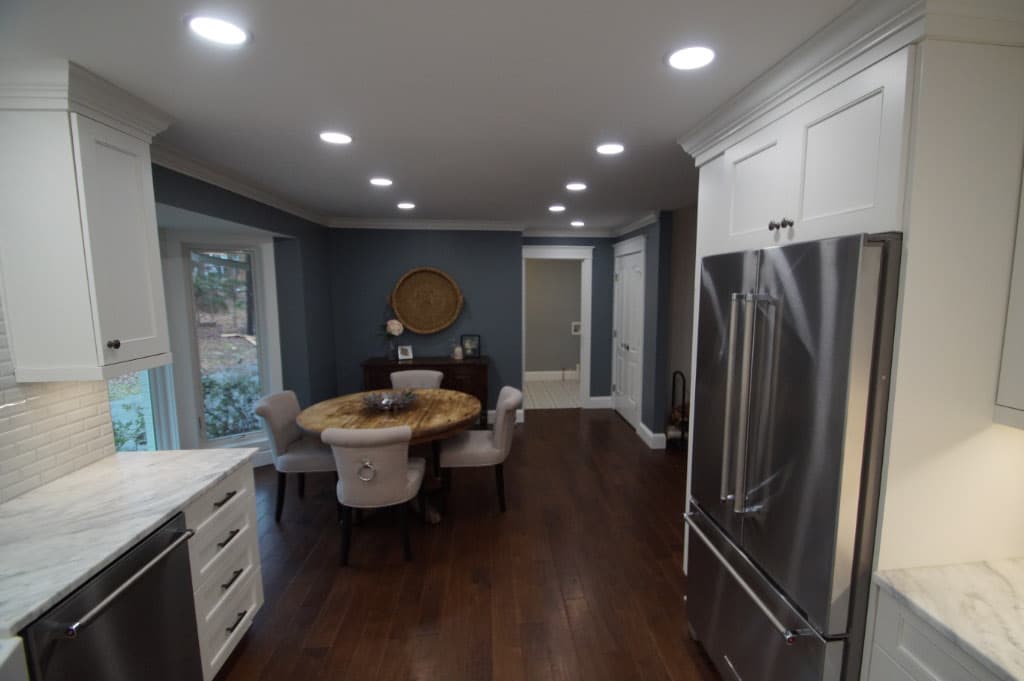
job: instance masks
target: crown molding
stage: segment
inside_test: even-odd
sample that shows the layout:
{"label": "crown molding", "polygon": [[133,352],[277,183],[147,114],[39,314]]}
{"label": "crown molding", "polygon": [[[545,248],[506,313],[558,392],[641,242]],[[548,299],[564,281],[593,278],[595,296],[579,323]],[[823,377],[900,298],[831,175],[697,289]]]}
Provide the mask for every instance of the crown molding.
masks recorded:
{"label": "crown molding", "polygon": [[786,114],[830,86],[902,48],[925,39],[947,40],[1009,46],[1024,46],[1024,5],[1018,0],[861,0],[679,138],[678,143],[701,165],[718,155],[729,145]]}
{"label": "crown molding", "polygon": [[73,62],[56,59],[35,61],[13,60],[0,69],[0,109],[17,110],[67,111],[77,113],[112,127],[148,143],[171,124],[172,117],[134,95]]}
{"label": "crown molding", "polygon": [[895,51],[924,36],[925,0],[861,0],[789,54],[678,139],[678,143],[701,165],[721,152],[721,141],[756,124],[766,124],[808,99],[812,93],[800,98],[811,86],[847,66],[851,74],[870,65],[869,53],[882,53]]}
{"label": "crown molding", "polygon": [[463,220],[436,220],[409,218],[397,219],[376,219],[342,218],[330,218],[325,224],[331,228],[342,229],[410,230],[429,230],[438,231],[443,230],[466,231],[500,231],[523,232],[525,228],[521,223],[509,221]]}
{"label": "crown molding", "polygon": [[620,237],[642,228],[658,222],[658,213],[652,212],[644,215],[630,223],[614,229],[610,231],[610,236],[615,237]]}
{"label": "crown molding", "polygon": [[593,229],[583,228],[567,230],[563,229],[547,229],[535,227],[531,227],[524,230],[524,237],[533,238],[565,238],[578,239],[611,238],[612,234],[610,229]]}
{"label": "crown molding", "polygon": [[284,198],[272,191],[258,186],[242,179],[231,171],[197,159],[168,146],[157,143],[151,146],[151,158],[153,163],[253,200],[306,220],[325,226],[330,221],[327,217],[304,208]]}

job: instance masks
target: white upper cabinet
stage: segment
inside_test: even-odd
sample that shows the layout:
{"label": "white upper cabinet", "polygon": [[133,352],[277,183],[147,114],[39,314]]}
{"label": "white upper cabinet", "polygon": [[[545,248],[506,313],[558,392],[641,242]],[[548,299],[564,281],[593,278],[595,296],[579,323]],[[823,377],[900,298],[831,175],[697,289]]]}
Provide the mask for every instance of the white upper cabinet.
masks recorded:
{"label": "white upper cabinet", "polygon": [[1022,187],[1012,280],[1003,349],[1000,378],[996,404],[996,420],[1004,424],[1024,428],[1024,187]]}
{"label": "white upper cabinet", "polygon": [[910,50],[906,48],[827,89],[757,130],[737,133],[738,141],[726,141],[722,153],[701,166],[700,198],[702,234],[701,254],[758,248],[795,241],[824,238],[865,231],[901,230],[902,195],[906,150],[906,124]]}
{"label": "white upper cabinet", "polygon": [[170,362],[148,138],[127,125],[117,129],[73,110],[25,110],[8,100],[0,105],[0,169],[0,201],[4,208],[4,226],[0,234],[0,270],[7,331],[18,382],[100,380]]}

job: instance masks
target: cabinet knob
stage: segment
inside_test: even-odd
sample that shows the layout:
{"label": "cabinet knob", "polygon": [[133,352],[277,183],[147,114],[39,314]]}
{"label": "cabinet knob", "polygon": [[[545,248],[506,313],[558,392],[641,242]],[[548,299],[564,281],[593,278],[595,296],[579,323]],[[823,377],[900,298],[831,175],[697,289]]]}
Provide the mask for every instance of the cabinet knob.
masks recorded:
{"label": "cabinet knob", "polygon": [[781,227],[780,223],[774,221],[770,221],[768,225],[769,232],[770,231],[774,231],[780,229]]}
{"label": "cabinet knob", "polygon": [[779,228],[788,228],[793,226],[794,222],[787,218],[783,218],[780,224],[779,223]]}
{"label": "cabinet knob", "polygon": [[115,339],[107,342],[106,344],[108,348],[116,350],[121,347],[121,343],[119,339]]}

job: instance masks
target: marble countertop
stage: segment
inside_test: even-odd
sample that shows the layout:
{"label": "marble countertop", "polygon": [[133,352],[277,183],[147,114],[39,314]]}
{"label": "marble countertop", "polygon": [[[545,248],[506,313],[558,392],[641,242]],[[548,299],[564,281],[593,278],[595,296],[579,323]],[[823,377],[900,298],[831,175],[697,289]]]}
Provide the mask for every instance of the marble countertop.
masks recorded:
{"label": "marble countertop", "polygon": [[945,635],[998,678],[1008,681],[1024,681],[1024,558],[997,561],[885,571],[876,574],[874,581],[912,611]]}
{"label": "marble countertop", "polygon": [[0,637],[14,636],[24,627],[190,503],[210,487],[228,476],[251,458],[255,449],[211,449],[201,450],[118,453],[0,505]]}

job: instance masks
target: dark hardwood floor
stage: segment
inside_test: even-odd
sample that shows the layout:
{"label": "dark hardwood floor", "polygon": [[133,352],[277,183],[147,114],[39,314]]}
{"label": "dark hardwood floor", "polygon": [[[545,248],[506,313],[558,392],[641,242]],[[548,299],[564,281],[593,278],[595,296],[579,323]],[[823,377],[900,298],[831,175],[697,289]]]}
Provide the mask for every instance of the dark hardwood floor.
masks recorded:
{"label": "dark hardwood floor", "polygon": [[270,468],[257,470],[256,487],[266,601],[252,628],[218,676],[218,681],[350,679],[499,680],[643,680],[716,681],[708,661],[687,635],[682,565],[685,455],[649,451],[620,417],[609,411],[552,410],[528,412],[527,424],[517,427],[514,447],[505,467],[508,512],[499,514],[492,469],[456,470],[447,512],[440,526],[412,523],[414,563],[403,562],[396,520],[388,513],[376,513],[354,528],[349,568],[338,567],[339,538],[331,475],[308,476],[305,500],[299,500],[292,481],[280,526],[273,523],[274,475]]}

